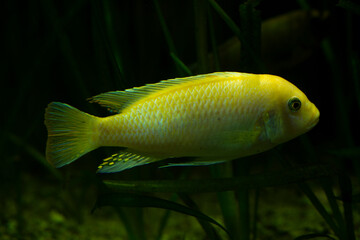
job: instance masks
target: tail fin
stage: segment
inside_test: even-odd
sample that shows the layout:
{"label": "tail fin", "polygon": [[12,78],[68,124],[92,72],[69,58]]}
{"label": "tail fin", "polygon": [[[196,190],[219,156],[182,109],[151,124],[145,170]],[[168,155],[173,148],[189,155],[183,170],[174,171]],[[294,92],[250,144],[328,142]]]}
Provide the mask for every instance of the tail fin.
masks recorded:
{"label": "tail fin", "polygon": [[85,113],[69,105],[58,102],[53,102],[48,105],[45,114],[45,122],[48,132],[48,137],[46,149],[46,158],[49,162],[53,163],[55,167],[61,167],[74,161],[83,155],[97,148],[97,134],[95,129],[97,121],[97,117]]}

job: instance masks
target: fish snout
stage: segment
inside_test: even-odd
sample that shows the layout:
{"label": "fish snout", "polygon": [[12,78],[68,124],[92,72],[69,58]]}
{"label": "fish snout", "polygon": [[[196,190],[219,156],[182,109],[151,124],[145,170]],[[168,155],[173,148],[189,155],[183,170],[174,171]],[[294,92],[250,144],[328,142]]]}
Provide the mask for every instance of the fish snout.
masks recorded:
{"label": "fish snout", "polygon": [[313,103],[312,109],[311,113],[312,112],[310,120],[308,126],[308,130],[312,129],[319,121],[320,113],[319,111]]}

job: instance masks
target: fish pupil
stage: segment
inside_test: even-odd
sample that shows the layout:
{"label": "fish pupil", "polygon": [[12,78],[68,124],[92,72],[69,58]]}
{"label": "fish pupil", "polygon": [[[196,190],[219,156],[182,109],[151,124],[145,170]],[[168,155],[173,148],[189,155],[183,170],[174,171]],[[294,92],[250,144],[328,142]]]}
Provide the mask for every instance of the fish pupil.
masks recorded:
{"label": "fish pupil", "polygon": [[300,107],[300,103],[296,102],[293,103],[293,108],[295,109],[299,109]]}

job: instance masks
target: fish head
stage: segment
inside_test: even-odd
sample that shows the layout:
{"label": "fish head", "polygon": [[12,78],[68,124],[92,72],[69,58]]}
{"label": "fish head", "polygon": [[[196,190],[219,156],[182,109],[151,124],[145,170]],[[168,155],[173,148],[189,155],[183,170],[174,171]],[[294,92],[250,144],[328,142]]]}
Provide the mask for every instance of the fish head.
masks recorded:
{"label": "fish head", "polygon": [[273,144],[279,144],[290,140],[305,133],[314,127],[318,123],[319,119],[320,113],[316,106],[310,101],[304,93],[293,84],[282,78],[276,77],[275,85],[272,89],[272,92],[269,97],[271,105],[267,112],[268,116],[264,122],[268,138]]}

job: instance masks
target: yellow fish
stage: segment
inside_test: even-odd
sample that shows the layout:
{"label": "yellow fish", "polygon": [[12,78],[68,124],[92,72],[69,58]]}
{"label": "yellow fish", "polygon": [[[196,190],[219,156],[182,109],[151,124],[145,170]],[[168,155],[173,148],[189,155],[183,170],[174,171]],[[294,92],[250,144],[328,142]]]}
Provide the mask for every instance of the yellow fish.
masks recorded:
{"label": "yellow fish", "polygon": [[209,74],[166,80],[157,83],[120,91],[107,92],[93,97],[89,101],[98,103],[117,114],[106,117],[95,117],[63,103],[53,102],[48,105],[45,115],[45,122],[48,132],[46,159],[58,167],[71,163],[83,155],[99,147],[106,146],[124,147],[119,152],[104,160],[99,167],[99,172],[117,172],[137,166],[175,157],[194,157],[191,162],[180,163],[168,165],[207,165],[263,152],[306,132],[318,123],[320,114],[318,110],[298,88],[283,78],[273,75],[230,72],[219,72]]}

